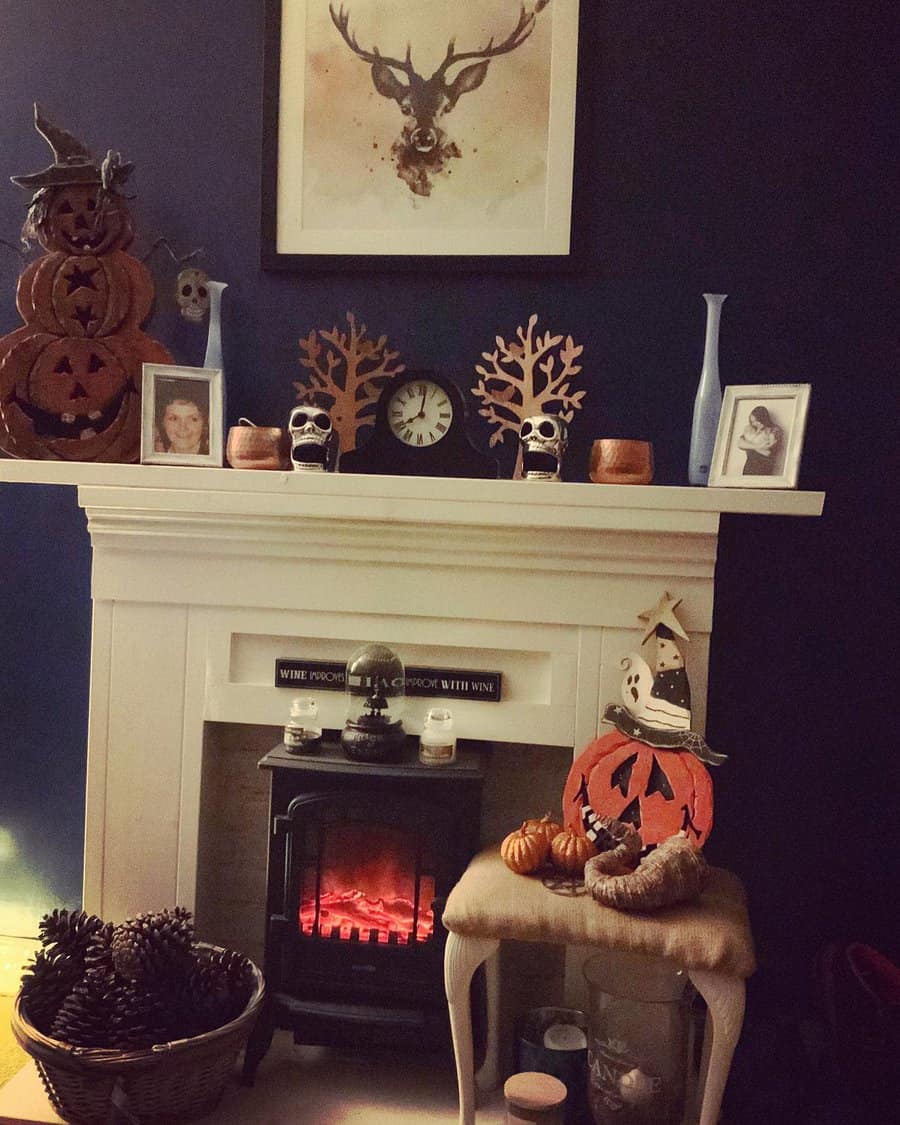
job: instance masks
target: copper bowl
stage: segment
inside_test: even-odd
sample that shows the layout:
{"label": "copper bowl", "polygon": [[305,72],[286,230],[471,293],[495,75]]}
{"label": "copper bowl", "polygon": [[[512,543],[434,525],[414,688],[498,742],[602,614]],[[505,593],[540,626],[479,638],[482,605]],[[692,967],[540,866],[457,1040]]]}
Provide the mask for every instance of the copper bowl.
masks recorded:
{"label": "copper bowl", "polygon": [[652,444],[645,441],[629,439],[597,439],[591,445],[589,478],[596,483],[621,484],[648,484],[652,481],[654,468]]}
{"label": "copper bowl", "polygon": [[284,430],[280,428],[242,425],[229,428],[226,446],[226,458],[230,466],[237,469],[279,470],[288,466],[287,438]]}

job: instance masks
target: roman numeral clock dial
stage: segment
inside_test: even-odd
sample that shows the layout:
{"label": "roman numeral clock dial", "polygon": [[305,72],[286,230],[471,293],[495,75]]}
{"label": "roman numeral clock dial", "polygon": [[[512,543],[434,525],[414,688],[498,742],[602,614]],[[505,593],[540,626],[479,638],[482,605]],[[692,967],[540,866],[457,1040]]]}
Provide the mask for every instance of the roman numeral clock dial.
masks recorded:
{"label": "roman numeral clock dial", "polygon": [[388,403],[388,424],[391,431],[399,441],[409,446],[422,447],[434,445],[448,433],[453,420],[453,407],[447,393],[435,383],[424,379],[419,379],[405,385],[390,396]]}
{"label": "roman numeral clock dial", "polygon": [[492,479],[498,475],[498,461],[477,449],[467,437],[465,401],[461,390],[452,379],[431,371],[406,371],[395,376],[384,388],[379,399],[370,437],[357,449],[341,455],[338,471],[348,472]]}

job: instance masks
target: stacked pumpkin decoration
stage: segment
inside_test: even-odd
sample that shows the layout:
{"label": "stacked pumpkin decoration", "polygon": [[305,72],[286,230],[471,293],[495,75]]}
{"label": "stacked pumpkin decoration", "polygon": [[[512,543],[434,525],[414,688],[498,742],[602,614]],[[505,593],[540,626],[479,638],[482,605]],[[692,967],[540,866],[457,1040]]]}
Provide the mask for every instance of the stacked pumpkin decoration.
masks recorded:
{"label": "stacked pumpkin decoration", "polygon": [[35,104],[35,127],[53,148],[54,164],[37,173],[12,178],[14,183],[33,191],[22,240],[36,239],[47,252],[29,264],[18,279],[17,307],[25,325],[0,339],[0,448],[12,456],[54,460],[127,462],[139,460],[142,363],[172,363],[168,350],[140,330],[150,313],[154,296],[153,281],[144,265],[126,252],[135,230],[121,187],[134,168],[111,150],[99,166],[81,142],[45,119]]}
{"label": "stacked pumpkin decoration", "polygon": [[548,812],[543,817],[524,821],[521,827],[507,836],[501,843],[501,856],[508,867],[518,874],[530,874],[549,864],[554,869],[566,875],[580,876],[587,860],[596,854],[596,849],[587,837],[564,827],[553,819]]}

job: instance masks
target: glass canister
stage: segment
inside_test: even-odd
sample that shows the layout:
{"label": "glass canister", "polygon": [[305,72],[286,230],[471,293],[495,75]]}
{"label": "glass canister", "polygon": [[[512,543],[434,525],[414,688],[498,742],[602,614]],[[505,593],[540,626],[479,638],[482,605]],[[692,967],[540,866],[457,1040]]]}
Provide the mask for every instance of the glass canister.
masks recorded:
{"label": "glass canister", "polygon": [[345,679],[346,707],[346,721],[341,736],[341,746],[346,756],[352,760],[371,762],[395,760],[403,749],[405,734],[401,719],[405,702],[405,670],[399,656],[385,644],[370,644],[357,649],[348,660]]}
{"label": "glass canister", "polygon": [[517,1066],[519,1070],[547,1073],[562,1081],[568,1090],[563,1115],[564,1125],[590,1125],[590,1113],[587,1103],[587,1040],[588,1024],[587,1015],[580,1010],[557,1007],[540,1007],[527,1012],[518,1035]]}
{"label": "glass canister", "polygon": [[688,1057],[689,992],[687,974],[667,961],[638,954],[610,951],[587,960],[584,969],[589,991],[588,1096],[595,1125],[681,1125],[683,1118]]}

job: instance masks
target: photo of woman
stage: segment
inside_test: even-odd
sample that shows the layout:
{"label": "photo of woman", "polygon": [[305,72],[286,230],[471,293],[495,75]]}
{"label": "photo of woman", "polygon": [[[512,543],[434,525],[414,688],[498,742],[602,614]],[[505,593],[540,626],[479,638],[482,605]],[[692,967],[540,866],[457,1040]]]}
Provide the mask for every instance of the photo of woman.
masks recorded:
{"label": "photo of woman", "polygon": [[209,389],[206,384],[196,381],[161,378],[157,380],[155,416],[154,451],[158,453],[187,454],[209,454]]}
{"label": "photo of woman", "polygon": [[222,373],[220,369],[184,367],[172,365],[145,364],[143,369],[141,457],[142,463],[217,467],[222,465],[223,437],[223,398]]}
{"label": "photo of woman", "polygon": [[746,459],[743,469],[743,475],[772,475],[775,469],[777,454],[782,443],[783,431],[776,423],[766,406],[759,405],[751,410],[747,424],[738,439],[738,449],[745,451]]}
{"label": "photo of woman", "polygon": [[709,483],[712,487],[753,488],[796,488],[810,396],[810,384],[757,384],[726,386],[724,394],[710,470]]}

